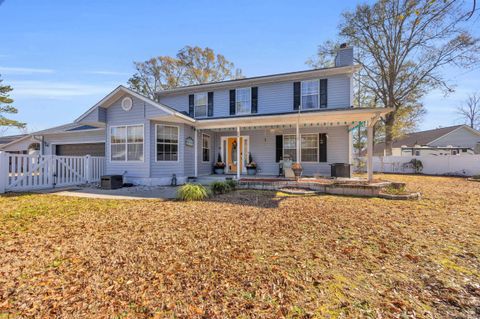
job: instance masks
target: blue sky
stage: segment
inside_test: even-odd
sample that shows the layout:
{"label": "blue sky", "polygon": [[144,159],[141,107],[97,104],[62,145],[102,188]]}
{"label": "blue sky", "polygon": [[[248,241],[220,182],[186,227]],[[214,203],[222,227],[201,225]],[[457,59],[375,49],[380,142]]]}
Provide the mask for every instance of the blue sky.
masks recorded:
{"label": "blue sky", "polygon": [[[223,54],[241,68],[245,77],[306,69],[305,61],[316,53],[317,44],[335,37],[341,12],[355,7],[357,1],[217,1],[115,1],[5,0],[0,7],[1,34],[0,59],[0,73],[5,84],[11,84],[15,89],[11,94],[20,113],[14,118],[28,123],[28,131],[34,131],[71,122],[117,86],[125,83],[134,71],[132,61],[141,61],[157,55],[173,55],[185,45],[207,46]],[[469,92],[480,90],[480,70],[477,65],[473,70],[446,69],[446,74],[456,86],[456,92],[446,97],[440,92],[432,91],[424,100],[428,113],[420,125],[421,129],[452,125],[460,123],[455,111]],[[6,133],[15,134],[17,130],[10,130]]]}

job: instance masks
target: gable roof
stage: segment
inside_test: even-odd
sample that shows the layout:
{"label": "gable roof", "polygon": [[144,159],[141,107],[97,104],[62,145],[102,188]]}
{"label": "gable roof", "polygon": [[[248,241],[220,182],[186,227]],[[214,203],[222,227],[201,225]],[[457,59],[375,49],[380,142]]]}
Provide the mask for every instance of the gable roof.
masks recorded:
{"label": "gable roof", "polygon": [[20,134],[16,135],[4,136],[0,137],[0,148],[8,145],[19,140],[23,140],[25,138],[29,136],[29,134]]}
{"label": "gable roof", "polygon": [[187,121],[194,122],[194,119],[185,114],[174,109],[168,106],[157,102],[149,98],[121,85],[120,85],[101,100],[84,113],[73,122],[78,123],[94,110],[98,107],[102,107],[107,108],[122,94],[128,94],[133,96],[161,110],[170,115],[177,116]]}
{"label": "gable roof", "polygon": [[198,92],[204,90],[243,86],[254,85],[265,83],[284,81],[301,80],[316,77],[321,77],[339,74],[352,74],[360,69],[360,65],[348,65],[350,66],[332,67],[322,68],[275,74],[236,79],[192,85],[178,87],[173,89],[163,90],[156,93],[159,96],[189,92]]}
{"label": "gable roof", "polygon": [[[480,136],[480,132],[473,129],[466,125],[456,125],[454,126],[445,127],[422,131],[411,133],[404,136],[395,140],[392,144],[392,148],[400,148],[403,146],[412,147],[415,145],[428,145],[434,141],[458,129],[463,128],[470,130]],[[385,143],[381,143],[374,146],[374,154],[383,154],[385,149]]]}

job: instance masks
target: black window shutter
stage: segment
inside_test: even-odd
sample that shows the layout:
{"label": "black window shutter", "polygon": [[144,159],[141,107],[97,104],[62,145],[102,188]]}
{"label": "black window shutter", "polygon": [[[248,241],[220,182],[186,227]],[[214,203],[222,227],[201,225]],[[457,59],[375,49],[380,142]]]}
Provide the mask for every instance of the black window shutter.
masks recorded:
{"label": "black window shutter", "polygon": [[294,94],[293,95],[293,109],[295,110],[299,110],[299,108],[301,101],[301,82],[294,82],[293,85]]}
{"label": "black window shutter", "polygon": [[230,90],[230,115],[235,115],[236,107],[235,109],[236,101],[236,90]]}
{"label": "black window shutter", "polygon": [[208,117],[212,117],[213,115],[213,110],[214,106],[213,102],[214,98],[214,92],[208,92]]}
{"label": "black window shutter", "polygon": [[320,82],[320,108],[326,108],[327,106],[327,79],[321,79]]}
{"label": "black window shutter", "polygon": [[323,133],[320,133],[319,136],[319,162],[327,162],[327,134]]}
{"label": "black window shutter", "polygon": [[189,96],[189,115],[190,117],[194,117],[194,96],[195,95],[191,94]]}
{"label": "black window shutter", "polygon": [[258,113],[258,87],[252,87],[251,90],[251,113],[254,114]]}
{"label": "black window shutter", "polygon": [[276,162],[280,162],[281,158],[282,160],[283,152],[283,135],[276,135]]}

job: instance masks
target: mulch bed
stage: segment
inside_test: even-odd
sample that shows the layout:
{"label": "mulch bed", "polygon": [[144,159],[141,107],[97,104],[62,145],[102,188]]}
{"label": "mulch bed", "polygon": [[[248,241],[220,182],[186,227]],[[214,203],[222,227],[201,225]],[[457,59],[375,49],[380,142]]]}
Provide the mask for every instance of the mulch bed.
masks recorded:
{"label": "mulch bed", "polygon": [[278,196],[276,192],[243,190],[219,196],[204,202],[94,200],[43,195],[9,195],[0,197],[0,318],[479,318],[480,303],[480,188],[457,178],[389,175],[388,179],[406,182],[410,190],[422,192],[423,201],[396,201],[336,196]]}

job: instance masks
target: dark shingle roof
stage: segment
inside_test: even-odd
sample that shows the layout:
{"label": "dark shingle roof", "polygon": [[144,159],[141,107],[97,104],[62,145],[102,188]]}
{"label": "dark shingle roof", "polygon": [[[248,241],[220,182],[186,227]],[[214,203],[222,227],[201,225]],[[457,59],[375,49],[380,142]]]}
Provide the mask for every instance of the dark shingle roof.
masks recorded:
{"label": "dark shingle roof", "polygon": [[[392,145],[392,148],[399,148],[404,145],[409,147],[413,147],[415,145],[427,145],[433,141],[455,130],[464,125],[456,125],[454,126],[446,127],[416,132],[408,134],[400,138],[395,140]],[[385,143],[381,143],[374,146],[374,155],[383,155],[385,147]]]}

